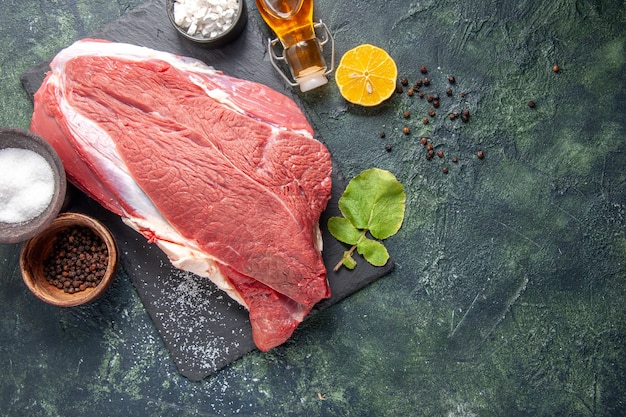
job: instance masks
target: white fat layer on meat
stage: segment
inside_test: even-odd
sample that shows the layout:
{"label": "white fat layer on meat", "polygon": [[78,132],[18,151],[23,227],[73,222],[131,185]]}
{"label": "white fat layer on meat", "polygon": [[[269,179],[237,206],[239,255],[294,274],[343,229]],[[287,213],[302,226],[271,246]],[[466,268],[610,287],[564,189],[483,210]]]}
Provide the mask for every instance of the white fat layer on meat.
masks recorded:
{"label": "white fat layer on meat", "polygon": [[197,72],[212,75],[218,72],[215,69],[196,59],[177,55],[148,48],[130,44],[99,41],[84,41],[73,44],[71,48],[67,48],[59,52],[55,57],[52,63],[53,68],[57,66],[64,67],[66,62],[77,57],[84,56],[92,56],[102,57],[111,56],[126,59],[130,61],[139,61],[144,62],[148,59],[156,59],[164,61],[181,70]]}
{"label": "white fat layer on meat", "polygon": [[[71,48],[67,48],[59,52],[55,57],[52,63],[52,67],[64,67],[66,62],[80,56],[97,56],[102,57],[111,56],[126,59],[130,61],[144,61],[148,59],[157,59],[166,62],[179,70],[191,73],[189,80],[202,88],[208,96],[241,114],[246,113],[234,103],[229,93],[221,89],[208,88],[202,81],[201,77],[193,76],[193,73],[208,75],[214,75],[219,72],[202,61],[192,58],[173,54],[131,44],[85,40],[73,44]],[[291,130],[308,138],[313,138],[312,134],[305,129]],[[282,126],[281,129],[287,130]]]}
{"label": "white fat layer on meat", "polygon": [[319,227],[319,223],[318,223],[314,230],[315,234],[315,238],[314,243],[316,249],[321,252],[323,251],[323,242],[322,233]]}
{"label": "white fat layer on meat", "polygon": [[[174,232],[174,235],[164,235],[158,234],[156,242],[157,246],[167,255],[170,261],[176,268],[194,273],[199,276],[207,277],[218,287],[243,306],[247,308],[247,305],[239,293],[228,281],[221,273],[218,265],[219,260],[200,250],[194,242],[187,240],[180,240],[181,244],[176,242],[183,237]],[[141,233],[152,226],[149,222],[144,219],[134,217],[132,218],[123,218],[124,223]]]}

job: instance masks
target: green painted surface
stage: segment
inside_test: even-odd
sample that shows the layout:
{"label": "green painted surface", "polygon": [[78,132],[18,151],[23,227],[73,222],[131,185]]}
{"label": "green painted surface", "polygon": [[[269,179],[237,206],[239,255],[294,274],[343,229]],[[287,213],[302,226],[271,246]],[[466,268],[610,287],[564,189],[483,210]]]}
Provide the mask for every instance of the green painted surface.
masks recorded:
{"label": "green painted surface", "polygon": [[[398,95],[375,109],[360,109],[344,103],[333,84],[302,96],[305,108],[348,179],[370,166],[391,170],[407,190],[407,212],[402,230],[384,243],[397,264],[394,272],[303,324],[290,341],[269,353],[254,352],[200,383],[192,383],[178,374],[127,276],[121,273],[106,296],[89,306],[63,310],[42,304],[24,288],[18,269],[19,246],[1,245],[0,334],[0,415],[61,416],[105,415],[214,416],[246,415],[297,416],[310,415],[333,416],[626,416],[626,117],[626,4],[621,1],[568,1],[474,2],[318,0],[315,11],[334,32],[338,55],[362,42],[386,48],[397,62],[400,77],[419,78],[419,65],[428,66],[433,90],[443,96],[436,116],[426,127],[420,122],[429,106],[416,96]],[[86,36],[140,3],[136,1],[62,0],[50,2],[4,1],[0,29],[0,125],[28,127],[32,107],[18,80],[21,73],[78,38]],[[427,161],[418,137],[426,135],[446,156]],[[447,113],[470,108],[471,122],[449,121]],[[449,73],[455,75],[454,98],[444,96]],[[410,137],[401,132],[405,125],[412,127]],[[483,161],[474,155],[483,149]],[[411,118],[401,117],[410,108]]]}

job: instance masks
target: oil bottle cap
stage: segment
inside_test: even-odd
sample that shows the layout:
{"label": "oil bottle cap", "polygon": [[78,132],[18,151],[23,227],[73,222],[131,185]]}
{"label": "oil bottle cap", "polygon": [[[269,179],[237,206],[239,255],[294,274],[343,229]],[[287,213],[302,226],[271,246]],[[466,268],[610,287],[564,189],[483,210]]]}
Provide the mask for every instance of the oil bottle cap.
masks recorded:
{"label": "oil bottle cap", "polygon": [[329,81],[322,71],[306,76],[298,78],[297,81],[299,85],[302,92],[306,92],[326,84]]}

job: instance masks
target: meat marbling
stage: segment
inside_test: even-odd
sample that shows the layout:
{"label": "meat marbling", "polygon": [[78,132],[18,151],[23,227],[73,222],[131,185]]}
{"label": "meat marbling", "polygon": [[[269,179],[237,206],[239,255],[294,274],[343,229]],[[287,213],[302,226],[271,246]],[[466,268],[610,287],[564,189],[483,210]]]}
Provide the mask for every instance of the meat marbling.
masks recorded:
{"label": "meat marbling", "polygon": [[258,348],[266,351],[284,342],[318,301],[331,295],[321,254],[322,244],[318,221],[330,197],[331,165],[329,152],[314,136],[313,131],[303,114],[291,99],[263,85],[230,77],[196,60],[137,46],[85,38],[62,51],[51,61],[51,69],[35,96],[31,130],[48,140],[61,156],[70,181],[105,207],[121,216],[124,222],[160,247],[176,267],[208,278],[249,310],[253,338]]}

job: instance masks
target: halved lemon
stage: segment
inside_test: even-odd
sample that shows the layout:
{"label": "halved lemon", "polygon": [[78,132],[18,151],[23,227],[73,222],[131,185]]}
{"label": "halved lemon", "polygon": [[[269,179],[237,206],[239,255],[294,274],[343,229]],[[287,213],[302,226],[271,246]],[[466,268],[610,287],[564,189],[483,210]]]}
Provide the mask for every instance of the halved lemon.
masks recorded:
{"label": "halved lemon", "polygon": [[362,44],[346,52],[342,57],[335,73],[335,80],[341,94],[349,102],[363,106],[374,106],[379,104],[390,97],[396,89],[397,73],[397,68],[394,61],[384,49],[368,44]]}

